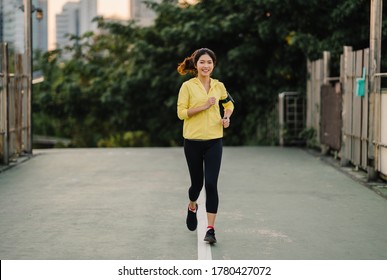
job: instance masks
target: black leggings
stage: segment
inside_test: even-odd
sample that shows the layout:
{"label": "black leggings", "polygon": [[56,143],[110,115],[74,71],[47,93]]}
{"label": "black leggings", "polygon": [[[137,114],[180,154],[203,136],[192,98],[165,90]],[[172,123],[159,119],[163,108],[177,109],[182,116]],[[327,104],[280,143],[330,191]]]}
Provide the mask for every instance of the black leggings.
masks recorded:
{"label": "black leggings", "polygon": [[217,187],[217,182],[221,164],[222,152],[222,140],[220,137],[219,139],[207,140],[206,141],[184,140],[184,150],[189,170],[191,181],[191,186],[189,189],[189,199],[192,201],[197,201],[203,186],[203,180],[205,181],[206,201],[206,209],[208,213],[217,213],[219,201]]}

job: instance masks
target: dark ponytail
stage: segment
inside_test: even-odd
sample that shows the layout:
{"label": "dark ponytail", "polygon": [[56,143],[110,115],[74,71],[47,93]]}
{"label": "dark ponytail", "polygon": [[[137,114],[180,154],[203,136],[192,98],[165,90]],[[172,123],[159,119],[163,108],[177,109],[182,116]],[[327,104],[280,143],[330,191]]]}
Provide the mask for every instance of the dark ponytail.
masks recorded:
{"label": "dark ponytail", "polygon": [[185,58],[183,62],[179,64],[177,70],[180,75],[185,75],[188,73],[192,75],[196,75],[197,71],[194,62],[194,55],[190,55],[192,56]]}
{"label": "dark ponytail", "polygon": [[195,76],[197,75],[197,72],[196,65],[199,59],[202,55],[207,54],[212,58],[214,65],[216,64],[216,57],[215,53],[211,50],[207,48],[202,48],[197,50],[189,57],[185,58],[183,62],[179,64],[177,69],[178,73],[182,75],[186,75],[188,73]]}

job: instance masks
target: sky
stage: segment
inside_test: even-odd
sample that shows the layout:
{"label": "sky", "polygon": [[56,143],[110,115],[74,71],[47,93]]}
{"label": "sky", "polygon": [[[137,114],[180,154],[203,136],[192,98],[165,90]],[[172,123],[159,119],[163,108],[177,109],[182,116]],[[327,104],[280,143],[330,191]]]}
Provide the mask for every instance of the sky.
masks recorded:
{"label": "sky", "polygon": [[[103,16],[108,16],[115,15],[124,18],[129,18],[129,0],[98,0],[97,4],[98,6],[98,12],[103,11]],[[49,49],[55,48],[55,15],[61,13],[63,5],[68,2],[79,2],[79,0],[48,0],[48,39]]]}

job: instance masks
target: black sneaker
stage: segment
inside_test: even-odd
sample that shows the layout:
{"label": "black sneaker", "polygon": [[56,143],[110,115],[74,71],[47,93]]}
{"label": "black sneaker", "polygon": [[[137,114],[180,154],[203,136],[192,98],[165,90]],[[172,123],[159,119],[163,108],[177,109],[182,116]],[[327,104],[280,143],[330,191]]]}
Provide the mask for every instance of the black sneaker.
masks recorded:
{"label": "black sneaker", "polygon": [[215,230],[213,229],[209,229],[206,234],[204,240],[205,241],[209,243],[209,244],[213,244],[217,242],[216,238],[215,237]]}
{"label": "black sneaker", "polygon": [[195,213],[189,210],[189,207],[188,210],[186,221],[187,226],[190,231],[192,231],[196,230],[197,226],[197,214],[196,216],[198,209],[198,204],[196,204],[196,211]]}

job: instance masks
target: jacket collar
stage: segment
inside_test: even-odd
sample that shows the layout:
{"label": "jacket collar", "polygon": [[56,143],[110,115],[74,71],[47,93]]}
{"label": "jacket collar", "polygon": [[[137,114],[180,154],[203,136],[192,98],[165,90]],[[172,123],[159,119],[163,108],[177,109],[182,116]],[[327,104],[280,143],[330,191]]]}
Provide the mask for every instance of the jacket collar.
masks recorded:
{"label": "jacket collar", "polygon": [[[217,79],[210,78],[211,87],[215,87],[219,82]],[[201,84],[200,80],[196,77],[195,77],[190,80],[196,84],[201,85]]]}

